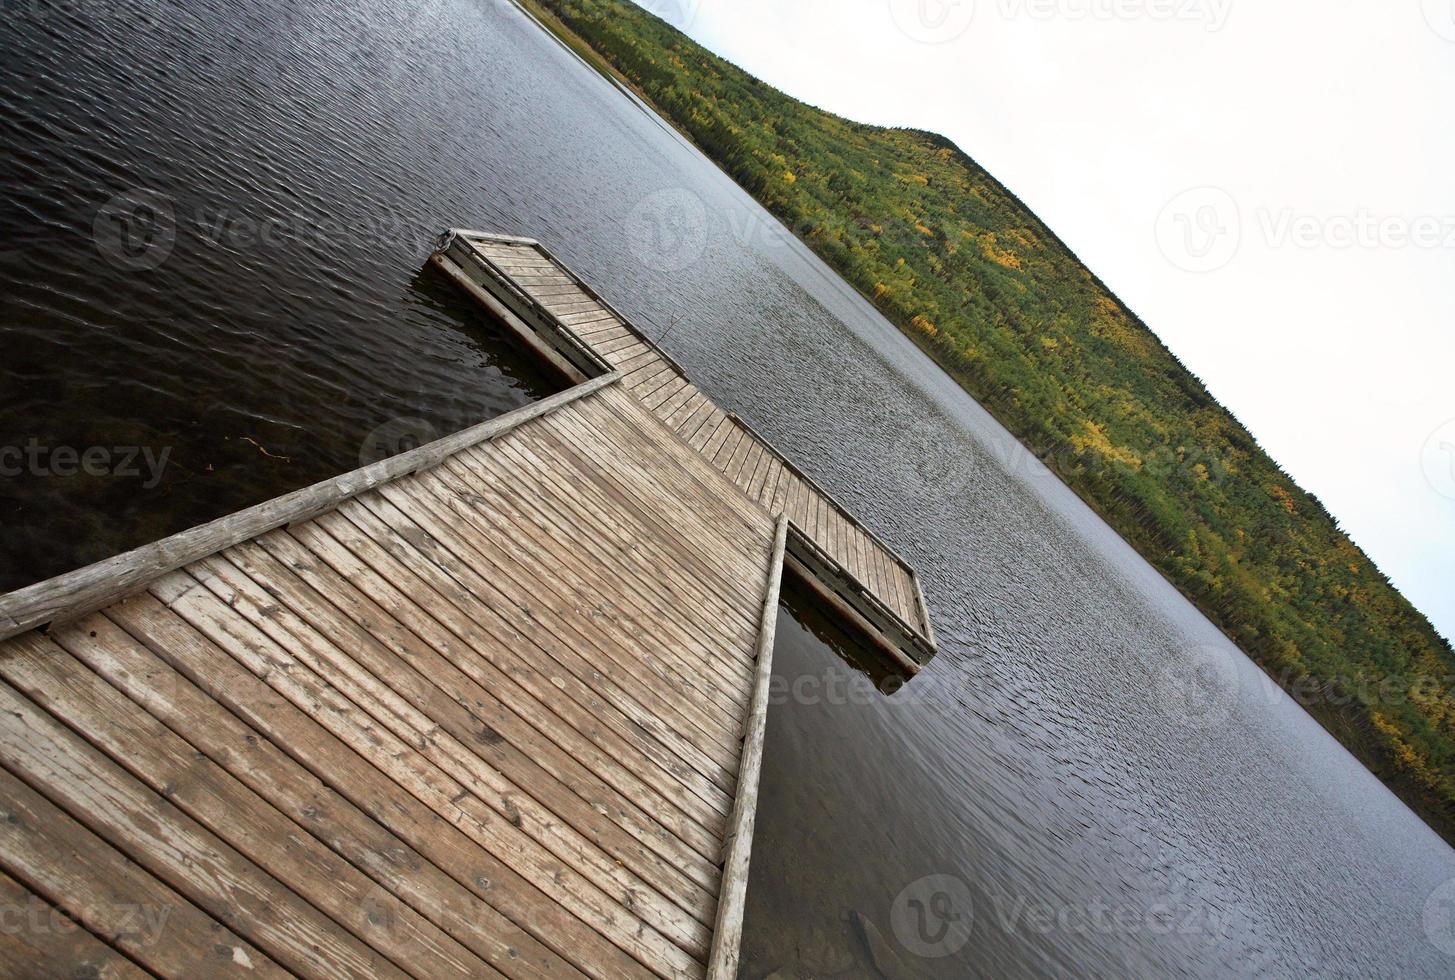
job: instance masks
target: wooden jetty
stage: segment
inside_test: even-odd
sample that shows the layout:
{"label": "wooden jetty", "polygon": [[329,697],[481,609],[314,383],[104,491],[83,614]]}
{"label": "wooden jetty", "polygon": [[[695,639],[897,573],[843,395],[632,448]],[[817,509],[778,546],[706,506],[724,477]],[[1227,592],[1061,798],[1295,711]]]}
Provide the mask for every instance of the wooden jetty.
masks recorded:
{"label": "wooden jetty", "polygon": [[536,244],[472,233],[451,235],[434,259],[575,382],[567,391],[419,448],[0,599],[0,974],[33,976],[590,977],[736,977],[781,573],[794,570],[908,674],[935,651],[915,573],[739,420],[721,411],[659,351]]}
{"label": "wooden jetty", "polygon": [[734,413],[725,412],[691,382],[676,362],[535,240],[456,229],[445,234],[432,260],[573,383],[620,370],[626,386],[651,412],[769,512],[790,517],[788,560],[791,567],[876,643],[905,673],[912,674],[936,652],[933,631],[918,574],[878,537]]}

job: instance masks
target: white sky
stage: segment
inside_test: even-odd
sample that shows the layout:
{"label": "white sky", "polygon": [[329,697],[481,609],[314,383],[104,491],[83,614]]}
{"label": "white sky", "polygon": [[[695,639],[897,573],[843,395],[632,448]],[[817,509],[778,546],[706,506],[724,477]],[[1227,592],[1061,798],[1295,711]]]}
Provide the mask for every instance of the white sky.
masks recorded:
{"label": "white sky", "polygon": [[795,97],[859,121],[919,127],[947,135],[1025,201],[1209,386],[1302,486],[1319,496],[1351,535],[1448,638],[1455,632],[1455,263],[1455,0],[803,0],[637,0],[711,49]]}

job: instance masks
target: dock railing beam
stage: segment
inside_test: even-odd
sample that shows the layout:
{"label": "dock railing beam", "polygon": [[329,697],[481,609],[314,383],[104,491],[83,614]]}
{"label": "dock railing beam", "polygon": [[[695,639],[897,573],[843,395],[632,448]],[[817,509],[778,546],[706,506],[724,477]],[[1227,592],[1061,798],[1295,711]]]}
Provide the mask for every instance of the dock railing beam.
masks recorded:
{"label": "dock railing beam", "polygon": [[745,720],[743,750],[737,783],[736,796],[724,845],[724,857],[721,890],[706,980],[737,980],[752,843],[755,826],[768,708],[768,695],[788,527],[787,515],[779,515],[777,522],[757,645],[753,692]]}
{"label": "dock railing beam", "polygon": [[480,444],[620,380],[620,373],[614,371],[508,413],[398,455],[324,481],[130,551],[0,597],[0,641],[33,628],[78,618],[146,588],[148,584],[165,574],[278,527],[298,523],[336,508],[340,503],[396,479],[434,466],[467,447]]}

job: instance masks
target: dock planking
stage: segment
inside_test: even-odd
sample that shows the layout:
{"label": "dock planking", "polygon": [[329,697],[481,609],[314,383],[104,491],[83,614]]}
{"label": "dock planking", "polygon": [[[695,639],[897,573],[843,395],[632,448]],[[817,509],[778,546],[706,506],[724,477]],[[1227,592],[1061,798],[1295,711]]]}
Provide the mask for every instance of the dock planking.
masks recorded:
{"label": "dock planking", "polygon": [[63,917],[78,927],[8,930],[0,954],[23,972],[115,976],[735,977],[757,799],[779,583],[786,567],[816,582],[836,607],[912,669],[933,645],[914,573],[743,422],[720,408],[663,354],[536,246],[505,240],[489,246],[515,279],[471,292],[507,318],[511,303],[575,319],[571,334],[537,332],[526,341],[576,383],[568,391],[409,452],[0,599],[0,904],[29,924]]}
{"label": "dock planking", "polygon": [[846,615],[854,617],[864,634],[884,648],[902,672],[912,674],[936,652],[928,611],[914,570],[827,492],[783,456],[736,414],[724,411],[691,382],[678,364],[537,241],[458,229],[447,233],[432,261],[516,331],[534,349],[550,352],[547,360],[575,382],[609,371],[621,372],[625,387],[660,421],[701,454],[751,500],[775,514],[787,514],[795,532],[789,542],[789,564]]}

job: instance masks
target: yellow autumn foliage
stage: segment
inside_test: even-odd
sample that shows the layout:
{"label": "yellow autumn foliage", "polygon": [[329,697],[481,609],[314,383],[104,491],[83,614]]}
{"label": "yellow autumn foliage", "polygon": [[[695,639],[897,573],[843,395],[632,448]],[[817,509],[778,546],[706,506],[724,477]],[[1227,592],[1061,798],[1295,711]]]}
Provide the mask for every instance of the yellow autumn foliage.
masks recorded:
{"label": "yellow autumn foliage", "polygon": [[1139,470],[1143,461],[1139,455],[1129,448],[1113,445],[1099,423],[1088,420],[1083,423],[1084,434],[1071,436],[1071,444],[1079,454],[1090,451],[1109,461],[1117,463]]}

